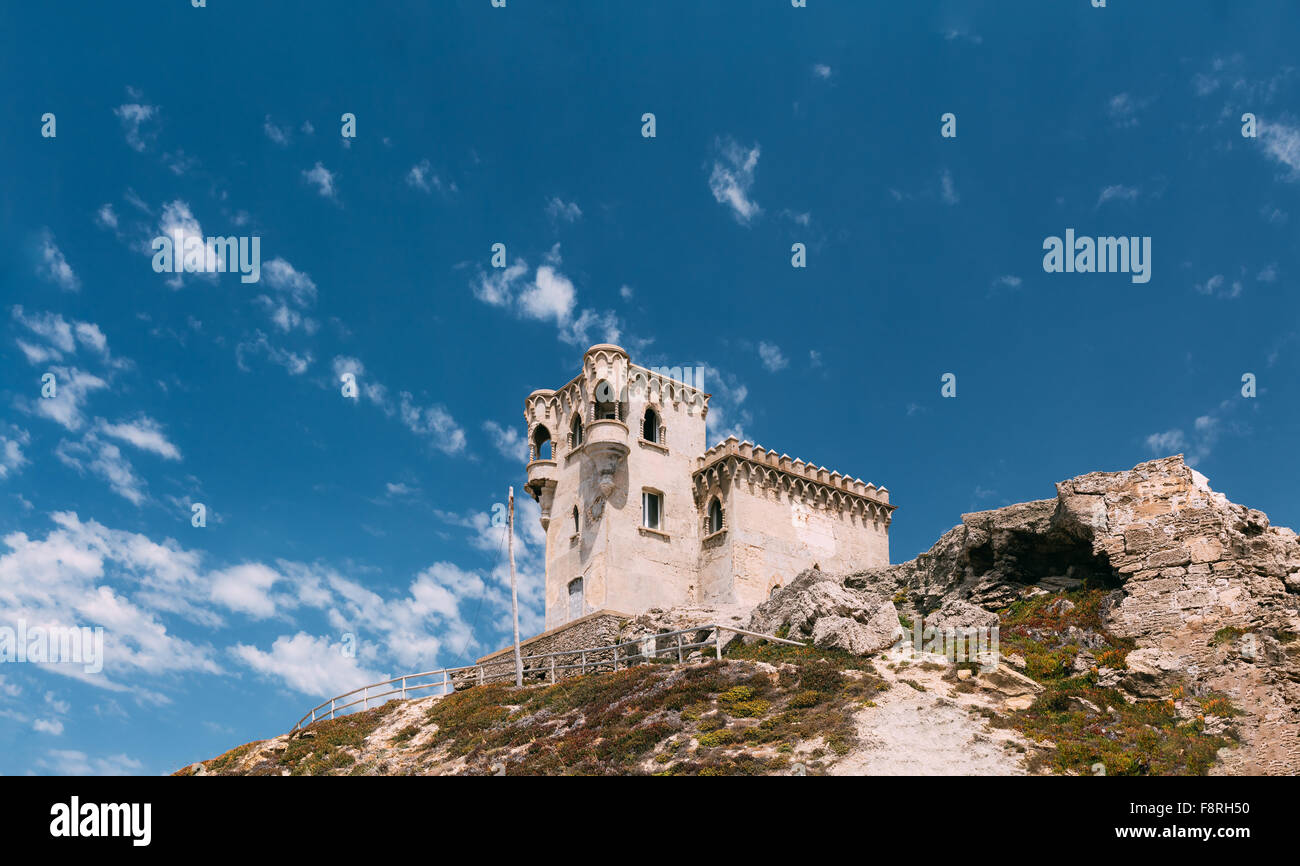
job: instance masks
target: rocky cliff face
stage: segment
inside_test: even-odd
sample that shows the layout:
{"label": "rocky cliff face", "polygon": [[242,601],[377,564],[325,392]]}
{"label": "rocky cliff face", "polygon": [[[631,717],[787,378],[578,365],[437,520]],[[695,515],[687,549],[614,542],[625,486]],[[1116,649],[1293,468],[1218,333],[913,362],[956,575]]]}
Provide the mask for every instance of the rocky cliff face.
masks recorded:
{"label": "rocky cliff face", "polygon": [[1199,712],[1182,698],[1224,694],[1242,714],[1232,722],[1242,741],[1240,748],[1222,751],[1216,772],[1300,774],[1300,542],[1293,530],[1271,526],[1264,513],[1230,502],[1178,456],[1143,463],[1128,471],[1090,473],[1058,484],[1056,498],[966,515],[926,553],[909,562],[842,577],[807,572],[755,611],[750,627],[757,631],[786,630],[823,646],[875,650],[889,644],[881,610],[886,604],[940,626],[986,624],[980,617],[1040,594],[1085,589],[1102,592],[1095,628],[1056,633],[1052,650],[1064,652],[1073,673],[1089,673],[1104,686],[1119,686],[1131,700],[1167,700],[1194,718]]}

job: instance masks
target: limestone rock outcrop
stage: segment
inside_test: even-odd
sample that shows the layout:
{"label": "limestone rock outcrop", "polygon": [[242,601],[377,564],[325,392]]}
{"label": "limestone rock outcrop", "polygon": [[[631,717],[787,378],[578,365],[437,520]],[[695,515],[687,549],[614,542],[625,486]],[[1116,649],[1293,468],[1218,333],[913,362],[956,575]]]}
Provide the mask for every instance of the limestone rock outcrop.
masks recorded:
{"label": "limestone rock outcrop", "polygon": [[[925,613],[927,623],[958,627],[989,625],[995,612],[1028,595],[1084,587],[1109,590],[1100,613],[1107,632],[1136,642],[1124,670],[1101,669],[1106,678],[1139,699],[1166,699],[1176,684],[1195,692],[1224,692],[1241,711],[1242,747],[1222,754],[1218,772],[1300,774],[1300,541],[1293,530],[1272,526],[1263,512],[1230,502],[1178,455],[1142,463],[1128,471],[1090,473],[1056,484],[1056,497],[962,516],[962,523],[943,535],[930,550],[909,562],[839,577],[807,571],[755,610],[750,628],[770,633],[787,624],[791,635],[853,644],[843,618],[865,626],[887,599],[904,599],[903,610]],[[1087,648],[1089,635],[1081,633],[1075,643]]]}
{"label": "limestone rock outcrop", "polygon": [[809,641],[818,647],[843,649],[858,654],[877,652],[895,643],[902,631],[896,609],[888,597],[845,585],[840,576],[810,568],[755,609],[747,629],[759,633],[784,635],[793,640]]}

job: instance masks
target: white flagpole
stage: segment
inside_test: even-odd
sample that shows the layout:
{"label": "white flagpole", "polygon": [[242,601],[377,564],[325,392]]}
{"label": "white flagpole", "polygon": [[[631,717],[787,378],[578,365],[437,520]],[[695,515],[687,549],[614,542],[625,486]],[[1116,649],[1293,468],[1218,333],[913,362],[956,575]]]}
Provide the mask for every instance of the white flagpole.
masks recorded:
{"label": "white flagpole", "polygon": [[516,686],[521,687],[523,683],[523,672],[520,645],[518,607],[515,565],[513,549],[514,502],[513,485],[509,488],[508,503],[508,545],[511,585],[514,643],[514,655],[516,679]]}

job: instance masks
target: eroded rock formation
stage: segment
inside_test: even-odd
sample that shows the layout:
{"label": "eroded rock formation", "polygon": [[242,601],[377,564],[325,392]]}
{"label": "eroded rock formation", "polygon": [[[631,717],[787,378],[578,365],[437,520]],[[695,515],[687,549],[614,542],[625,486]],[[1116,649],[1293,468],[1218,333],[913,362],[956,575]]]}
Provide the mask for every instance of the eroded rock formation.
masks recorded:
{"label": "eroded rock formation", "polygon": [[1122,672],[1102,667],[1100,676],[1126,690],[1135,700],[1174,699],[1182,688],[1192,693],[1223,692],[1244,714],[1237,722],[1243,740],[1240,749],[1224,750],[1217,772],[1300,774],[1300,542],[1293,530],[1271,526],[1263,512],[1230,502],[1178,456],[1143,463],[1128,471],[1090,473],[1057,484],[1057,497],[962,516],[962,523],[942,536],[930,550],[910,562],[838,577],[811,570],[780,590],[754,612],[749,628],[771,634],[781,628],[822,645],[853,649],[884,640],[877,613],[896,599],[901,609],[947,625],[988,625],[991,614],[1028,595],[1085,587],[1108,590],[1101,611],[1106,631],[1137,643]]}

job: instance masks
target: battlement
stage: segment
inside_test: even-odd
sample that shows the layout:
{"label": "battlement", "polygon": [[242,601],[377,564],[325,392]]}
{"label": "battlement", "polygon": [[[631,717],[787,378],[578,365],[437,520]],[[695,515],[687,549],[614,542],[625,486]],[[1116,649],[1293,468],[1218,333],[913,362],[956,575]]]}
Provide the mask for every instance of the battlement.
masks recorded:
{"label": "battlement", "polygon": [[864,499],[891,512],[897,507],[890,504],[888,489],[803,461],[790,458],[788,454],[780,454],[747,441],[740,441],[734,436],[730,436],[697,458],[693,476],[697,478],[730,458],[753,465],[758,471],[746,471],[749,475],[774,484],[779,483],[776,474],[786,476],[785,486],[792,487],[795,481],[802,482],[801,490],[811,485],[851,497]]}

